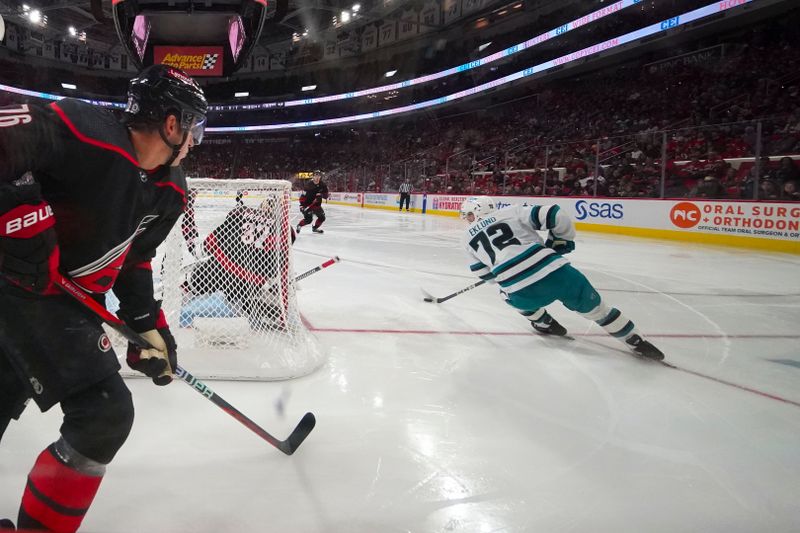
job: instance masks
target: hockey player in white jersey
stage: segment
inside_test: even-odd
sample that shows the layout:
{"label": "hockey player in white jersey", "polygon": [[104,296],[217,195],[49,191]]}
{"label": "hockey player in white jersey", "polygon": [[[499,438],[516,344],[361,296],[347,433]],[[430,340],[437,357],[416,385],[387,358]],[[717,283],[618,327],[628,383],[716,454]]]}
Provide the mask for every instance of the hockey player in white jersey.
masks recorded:
{"label": "hockey player in white jersey", "polygon": [[[634,324],[617,309],[608,306],[583,274],[571,266],[563,256],[575,249],[575,230],[571,218],[556,205],[517,206],[498,210],[490,197],[482,196],[467,199],[461,205],[460,216],[470,224],[465,233],[464,245],[470,258],[470,270],[485,281],[497,283],[508,304],[515,308],[530,321],[534,329],[543,334],[562,336],[568,332],[545,310],[546,306],[558,300],[568,308],[595,322],[639,356],[661,361],[664,355],[638,332]],[[549,231],[545,242],[537,231]]]}

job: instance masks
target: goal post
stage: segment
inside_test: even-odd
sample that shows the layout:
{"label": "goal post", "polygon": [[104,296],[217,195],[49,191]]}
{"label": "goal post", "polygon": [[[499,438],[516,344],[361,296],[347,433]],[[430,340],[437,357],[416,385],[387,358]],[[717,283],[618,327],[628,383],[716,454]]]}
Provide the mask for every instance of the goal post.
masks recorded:
{"label": "goal post", "polygon": [[289,217],[291,202],[291,185],[288,181],[240,179],[234,180],[188,179],[187,210],[157,252],[153,267],[155,289],[179,348],[179,360],[197,376],[206,379],[265,380],[289,379],[308,374],[323,364],[325,357],[319,343],[303,322],[297,302],[292,250],[292,227]]}

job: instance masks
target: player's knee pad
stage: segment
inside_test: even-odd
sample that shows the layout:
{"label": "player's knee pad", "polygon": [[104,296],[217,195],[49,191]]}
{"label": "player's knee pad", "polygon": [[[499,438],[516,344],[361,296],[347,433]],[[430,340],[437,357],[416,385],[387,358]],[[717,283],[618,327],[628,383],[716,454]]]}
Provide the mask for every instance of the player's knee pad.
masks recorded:
{"label": "player's knee pad", "polygon": [[320,224],[326,220],[326,218],[324,210],[320,208],[317,212],[316,214],[318,218],[318,223]]}
{"label": "player's knee pad", "polygon": [[64,421],[61,428],[61,433],[65,440],[81,455],[102,464],[108,464],[125,442],[131,429],[134,417],[134,408],[130,392],[119,374],[114,375],[81,392],[64,399],[61,404],[64,415]]}

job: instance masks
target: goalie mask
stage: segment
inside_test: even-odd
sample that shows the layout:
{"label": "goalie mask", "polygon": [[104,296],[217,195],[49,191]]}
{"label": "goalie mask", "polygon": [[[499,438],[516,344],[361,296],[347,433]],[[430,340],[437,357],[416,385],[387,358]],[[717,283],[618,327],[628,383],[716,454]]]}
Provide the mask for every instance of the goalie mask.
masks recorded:
{"label": "goalie mask", "polygon": [[470,213],[472,213],[476,220],[480,220],[496,209],[494,201],[489,196],[480,196],[478,197],[472,197],[468,198],[462,203],[460,211],[460,217],[465,220],[467,220]]}

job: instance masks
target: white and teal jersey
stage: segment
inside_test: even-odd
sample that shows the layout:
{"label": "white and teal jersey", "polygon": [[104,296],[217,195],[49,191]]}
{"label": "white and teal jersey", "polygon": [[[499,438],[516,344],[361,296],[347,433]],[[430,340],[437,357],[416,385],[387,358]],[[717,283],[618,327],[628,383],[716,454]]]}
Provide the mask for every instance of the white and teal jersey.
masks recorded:
{"label": "white and teal jersey", "polygon": [[543,238],[536,232],[550,230],[555,237],[573,241],[575,236],[574,226],[569,216],[561,211],[557,205],[541,206],[535,205],[510,207],[492,212],[468,227],[465,234],[464,245],[470,258],[470,270],[482,279],[488,281],[496,281],[506,294],[516,292],[542,279],[569,262],[544,244]]}

